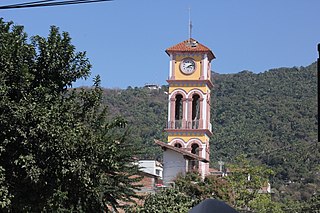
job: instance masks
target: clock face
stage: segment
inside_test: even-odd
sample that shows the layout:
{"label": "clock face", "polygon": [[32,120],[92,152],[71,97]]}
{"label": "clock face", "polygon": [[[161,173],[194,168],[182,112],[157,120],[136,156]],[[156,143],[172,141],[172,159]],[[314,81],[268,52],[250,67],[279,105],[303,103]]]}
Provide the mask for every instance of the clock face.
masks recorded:
{"label": "clock face", "polygon": [[195,70],[195,63],[193,59],[189,58],[185,58],[185,60],[184,58],[180,64],[180,69],[183,73],[188,74],[192,74]]}

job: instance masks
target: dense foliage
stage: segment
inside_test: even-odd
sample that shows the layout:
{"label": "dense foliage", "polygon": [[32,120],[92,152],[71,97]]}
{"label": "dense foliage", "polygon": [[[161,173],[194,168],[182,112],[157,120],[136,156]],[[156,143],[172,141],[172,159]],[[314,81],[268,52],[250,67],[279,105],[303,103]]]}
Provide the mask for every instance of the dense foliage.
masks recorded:
{"label": "dense foliage", "polygon": [[[142,153],[141,158],[161,158],[162,154],[160,148],[154,145],[153,138],[165,140],[167,136],[162,132],[166,125],[167,113],[167,86],[154,91],[147,88],[109,89],[101,89],[98,76],[92,88],[72,90],[70,88],[77,79],[88,77],[91,66],[84,52],[76,52],[68,33],[60,34],[58,28],[52,27],[48,38],[33,36],[30,43],[22,28],[0,20],[0,204],[1,211],[21,212],[54,211],[74,211],[83,212],[105,210],[112,205],[116,209],[119,201],[130,201],[134,197],[135,179],[129,177],[137,172],[137,164],[132,163],[138,147]],[[212,93],[212,121],[214,132],[211,142],[211,165],[216,167],[216,162],[220,160],[230,163],[234,162],[236,157],[245,154],[252,163],[259,166],[272,168],[274,175],[270,180],[274,190],[274,200],[284,204],[283,211],[313,212],[319,208],[320,176],[320,148],[318,140],[317,81],[316,63],[307,67],[279,68],[256,74],[246,70],[236,74],[213,74],[214,89]],[[178,188],[158,194],[159,198],[155,199],[151,197],[146,203],[152,206],[160,200],[167,202],[167,196],[183,201],[179,205],[185,209],[211,194],[238,207],[248,207],[268,211],[272,201],[267,197],[255,194],[244,197],[247,186],[235,178],[240,177],[236,175],[225,181],[207,178],[204,183],[212,186],[209,191],[205,191],[205,185],[188,184],[195,180],[181,178],[176,181]],[[117,116],[125,116],[130,128],[130,136],[126,131],[126,122]],[[227,184],[242,191],[231,193]]]}
{"label": "dense foliage", "polygon": [[193,207],[202,201],[208,198],[212,198],[224,201],[234,208],[242,212],[257,212],[261,213],[274,212],[279,213],[283,212],[280,203],[272,201],[271,194],[265,193],[261,193],[261,190],[267,183],[272,171],[261,166],[255,166],[251,164],[244,158],[242,157],[237,159],[237,165],[233,165],[233,171],[232,175],[223,177],[213,176],[208,176],[203,180],[198,173],[188,173],[184,176],[179,176],[175,181],[174,188],[167,188],[153,195],[149,195],[145,200],[143,207],[135,207],[134,212],[139,212],[143,213],[152,212],[164,213],[168,212],[177,213],[182,213],[187,212]]}
{"label": "dense foliage", "polygon": [[216,88],[213,94],[213,106],[212,110],[213,124],[215,133],[211,140],[211,147],[213,160],[233,161],[234,157],[245,153],[254,161],[267,165],[275,171],[275,176],[272,180],[272,187],[277,188],[275,198],[284,201],[288,198],[295,200],[307,200],[320,189],[319,165],[320,161],[320,147],[318,141],[317,80],[316,63],[306,67],[283,68],[270,70],[264,73],[256,74],[246,71],[236,74],[222,75],[214,74],[214,80]]}
{"label": "dense foliage", "polygon": [[130,201],[135,195],[137,178],[130,177],[137,172],[137,166],[134,162],[135,147],[129,140],[125,131],[125,122],[119,118],[107,121],[107,110],[101,105],[102,93],[99,77],[95,78],[94,85],[91,90],[83,90],[77,91],[68,89],[76,79],[88,77],[91,65],[83,52],[76,52],[68,33],[60,34],[58,28],[52,26],[48,38],[37,36],[31,38],[30,44],[22,26],[15,26],[0,19],[0,190],[0,212],[94,212],[105,211],[109,207],[118,207],[118,201]]}
{"label": "dense foliage", "polygon": [[167,93],[166,95],[167,88],[163,86],[163,87],[155,90],[151,90],[147,88],[129,87],[125,90],[117,89],[104,89],[104,104],[107,105],[111,116],[121,116],[125,117],[130,127],[132,140],[139,144],[144,144],[139,148],[144,149],[142,153],[141,158],[147,159],[162,158],[162,153],[160,148],[154,144],[154,139],[166,140],[166,136],[163,131],[166,126],[167,106]]}
{"label": "dense foliage", "polygon": [[[252,162],[268,166],[276,173],[270,181],[275,194],[273,199],[286,203],[290,201],[309,201],[314,193],[318,193],[320,186],[319,170],[320,160],[320,146],[318,142],[317,78],[316,63],[306,67],[300,67],[272,69],[263,73],[256,74],[248,71],[243,71],[236,74],[221,74],[213,73],[213,82],[215,86],[212,92],[212,104],[211,113],[214,135],[211,139],[211,166],[217,167],[217,161],[221,160],[227,163],[232,163],[238,155],[246,154]],[[126,116],[134,127],[133,138],[147,149],[147,155],[141,157],[151,157],[158,158],[162,153],[153,143],[154,138],[166,140],[165,136],[161,131],[166,127],[167,111],[167,88],[163,86],[160,90],[150,90],[146,88],[129,88],[124,90],[118,89],[104,89],[104,100],[110,111],[116,114],[122,114]]]}
{"label": "dense foliage", "polygon": [[183,213],[187,212],[195,205],[195,201],[190,197],[186,194],[183,192],[179,191],[179,189],[171,188],[169,188],[162,191],[160,191],[155,194],[151,194],[147,197],[145,199],[143,206],[133,206],[129,208],[126,212],[147,213],[168,213],[166,212],[175,213]]}

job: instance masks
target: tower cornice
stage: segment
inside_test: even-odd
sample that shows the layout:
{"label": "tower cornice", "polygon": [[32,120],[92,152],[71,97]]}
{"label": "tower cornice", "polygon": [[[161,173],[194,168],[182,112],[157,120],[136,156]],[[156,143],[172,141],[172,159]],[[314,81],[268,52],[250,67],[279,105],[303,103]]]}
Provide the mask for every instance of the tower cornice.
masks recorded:
{"label": "tower cornice", "polygon": [[211,80],[172,80],[170,79],[166,81],[169,83],[169,86],[174,86],[191,87],[195,87],[208,86],[211,90],[214,86]]}
{"label": "tower cornice", "polygon": [[214,134],[209,130],[207,129],[169,129],[167,128],[163,130],[169,134],[167,135],[184,136],[198,136],[206,134],[209,138],[210,137]]}

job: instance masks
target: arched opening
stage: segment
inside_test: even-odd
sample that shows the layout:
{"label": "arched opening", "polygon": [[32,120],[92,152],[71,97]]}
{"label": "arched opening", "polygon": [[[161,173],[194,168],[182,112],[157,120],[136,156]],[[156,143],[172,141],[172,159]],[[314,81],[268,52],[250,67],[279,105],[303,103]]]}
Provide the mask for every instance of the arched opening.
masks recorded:
{"label": "arched opening", "polygon": [[175,105],[175,128],[181,128],[182,124],[183,112],[183,105],[182,101],[183,97],[181,94],[177,94],[176,96]]}
{"label": "arched opening", "polygon": [[199,145],[195,143],[191,145],[191,153],[194,154],[199,155]]}
{"label": "arched opening", "polygon": [[[199,145],[195,143],[191,145],[191,153],[199,156]],[[191,170],[194,171],[198,169],[199,168],[199,164],[197,160],[192,160],[190,166],[191,164]]]}
{"label": "arched opening", "polygon": [[181,148],[182,148],[182,145],[179,143],[175,143],[174,147]]}
{"label": "arched opening", "polygon": [[194,94],[192,97],[192,129],[198,129],[199,127],[200,111],[200,96],[198,94]]}

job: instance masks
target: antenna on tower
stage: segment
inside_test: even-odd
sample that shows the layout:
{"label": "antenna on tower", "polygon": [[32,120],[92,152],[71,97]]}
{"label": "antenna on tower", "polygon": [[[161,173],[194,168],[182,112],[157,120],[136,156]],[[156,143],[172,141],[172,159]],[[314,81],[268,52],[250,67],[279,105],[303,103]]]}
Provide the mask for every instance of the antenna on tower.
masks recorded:
{"label": "antenna on tower", "polygon": [[198,41],[192,40],[191,36],[192,38],[192,29],[193,25],[192,27],[191,14],[191,9],[189,6],[189,36],[187,44],[188,45],[191,47],[197,47],[198,43],[196,42]]}
{"label": "antenna on tower", "polygon": [[192,29],[191,14],[191,9],[189,6],[189,44],[191,44],[191,41]]}

